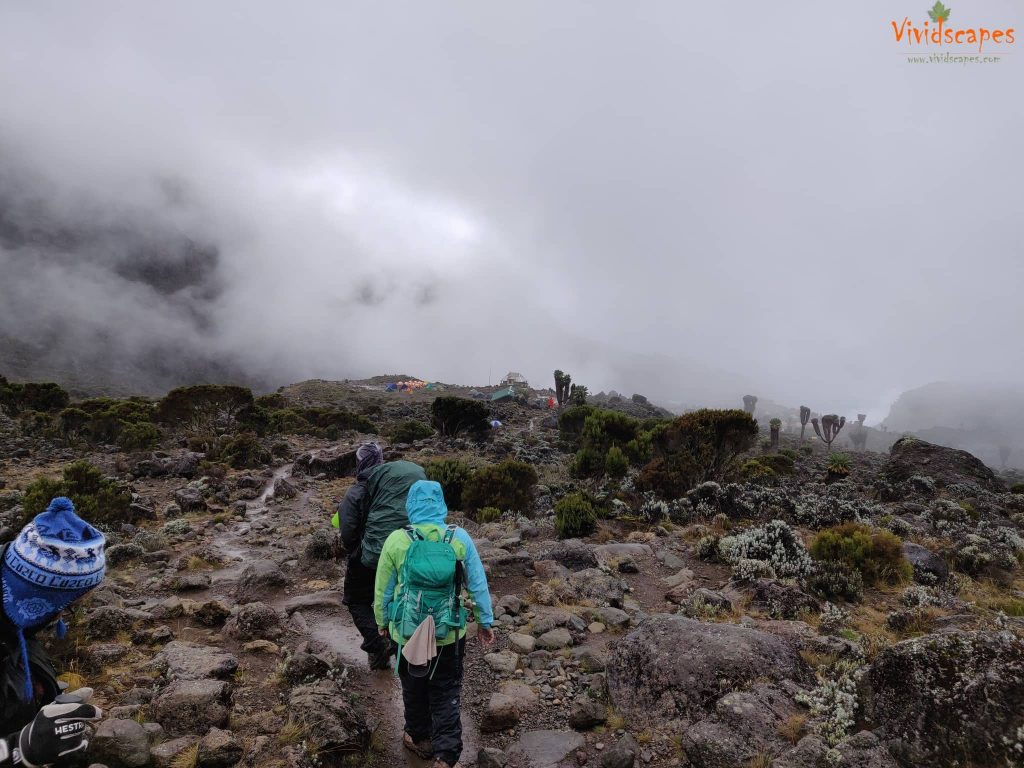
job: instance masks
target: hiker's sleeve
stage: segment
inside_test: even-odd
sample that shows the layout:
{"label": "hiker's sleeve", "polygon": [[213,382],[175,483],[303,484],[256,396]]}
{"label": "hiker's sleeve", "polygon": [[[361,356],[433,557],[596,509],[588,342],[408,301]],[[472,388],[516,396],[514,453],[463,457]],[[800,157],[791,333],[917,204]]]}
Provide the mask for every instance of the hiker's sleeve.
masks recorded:
{"label": "hiker's sleeve", "polygon": [[365,525],[365,502],[366,487],[361,483],[357,483],[348,490],[339,507],[338,514],[341,539],[347,551],[352,552],[359,545]]}
{"label": "hiker's sleeve", "polygon": [[473,540],[465,530],[459,528],[455,534],[465,546],[466,552],[464,563],[468,590],[474,603],[477,622],[484,627],[490,627],[494,622],[491,598],[489,591],[485,570]]}
{"label": "hiker's sleeve", "polygon": [[397,530],[386,540],[381,552],[378,562],[375,581],[374,614],[378,627],[386,627],[389,623],[387,619],[388,610],[392,601],[397,580],[397,572],[394,560],[394,546],[393,541],[396,533],[403,533]]}

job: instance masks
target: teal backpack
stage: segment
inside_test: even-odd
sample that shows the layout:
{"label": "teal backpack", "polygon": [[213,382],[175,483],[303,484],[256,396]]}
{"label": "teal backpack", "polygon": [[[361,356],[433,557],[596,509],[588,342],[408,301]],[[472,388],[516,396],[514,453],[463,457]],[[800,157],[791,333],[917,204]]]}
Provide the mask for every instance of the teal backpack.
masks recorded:
{"label": "teal backpack", "polygon": [[435,639],[444,640],[451,631],[459,631],[465,628],[467,620],[466,611],[461,604],[462,566],[451,543],[457,527],[448,525],[443,536],[436,539],[424,537],[416,527],[409,526],[404,529],[411,541],[399,574],[398,592],[391,607],[391,618],[398,635],[394,640],[401,645],[405,644],[424,620],[432,614],[435,624]]}

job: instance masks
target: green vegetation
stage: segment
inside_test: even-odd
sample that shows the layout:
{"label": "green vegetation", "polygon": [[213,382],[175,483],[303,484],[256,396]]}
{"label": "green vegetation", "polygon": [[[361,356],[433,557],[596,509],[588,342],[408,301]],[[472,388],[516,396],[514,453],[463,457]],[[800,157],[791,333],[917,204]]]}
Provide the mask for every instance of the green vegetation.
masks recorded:
{"label": "green vegetation", "polygon": [[255,407],[252,393],[248,388],[232,385],[196,385],[173,389],[159,401],[156,419],[161,423],[193,433],[222,433],[234,431],[240,420],[254,411]]}
{"label": "green vegetation", "polygon": [[269,450],[263,447],[256,435],[251,432],[245,432],[236,436],[225,444],[220,458],[236,469],[261,467],[272,462],[272,456]]}
{"label": "green vegetation", "polygon": [[537,474],[532,465],[510,459],[479,469],[465,482],[461,500],[465,509],[473,511],[489,506],[520,512],[528,510],[532,501],[532,490],[539,480]]}
{"label": "green vegetation", "polygon": [[480,401],[452,396],[443,396],[435,399],[431,408],[433,427],[443,436],[454,437],[463,432],[481,433],[486,432],[489,427],[488,417],[489,413],[486,405]]}
{"label": "green vegetation", "polygon": [[466,463],[457,459],[441,459],[426,463],[424,467],[427,478],[440,483],[443,489],[446,504],[450,509],[461,510],[463,505],[463,492],[466,484],[472,474],[472,468]]}
{"label": "green vegetation", "polygon": [[817,560],[843,563],[861,574],[865,583],[870,585],[882,582],[893,584],[904,582],[912,576],[912,567],[902,555],[902,543],[898,536],[887,530],[876,529],[862,523],[848,522],[821,531],[815,538],[810,549],[812,556]]}
{"label": "green vegetation", "polygon": [[484,524],[498,521],[501,517],[502,513],[501,510],[495,507],[488,506],[480,509],[475,512],[474,517],[475,521],[480,524]]}
{"label": "green vegetation", "polygon": [[822,561],[816,563],[813,570],[805,579],[805,586],[811,593],[828,600],[844,600],[850,602],[859,602],[863,597],[863,578],[859,571],[840,561]]}
{"label": "green vegetation", "polygon": [[555,506],[555,528],[557,536],[562,539],[583,537],[592,533],[596,526],[597,516],[592,502],[584,493],[575,492],[567,495],[558,501]]}
{"label": "green vegetation", "polygon": [[154,422],[156,404],[143,398],[131,398],[123,400],[108,398],[93,398],[74,405],[61,411],[58,417],[58,428],[65,437],[80,438],[95,444],[116,444],[124,450],[145,450],[154,447],[161,439],[161,433]]}
{"label": "green vegetation", "polygon": [[342,431],[353,430],[366,433],[374,433],[377,427],[365,417],[342,409],[304,407],[294,407],[260,414],[266,421],[265,431],[278,434],[300,434],[337,439]]}
{"label": "green vegetation", "polygon": [[739,455],[753,447],[758,437],[757,422],[747,413],[738,409],[702,409],[682,415],[662,430],[658,437],[658,446],[664,454],[688,453],[696,465],[698,472],[697,482],[723,480],[734,468]]}
{"label": "green vegetation", "polygon": [[614,445],[609,448],[605,458],[604,472],[611,478],[619,479],[625,476],[630,463],[620,447]]}
{"label": "green vegetation", "polygon": [[37,411],[46,413],[59,410],[67,406],[70,401],[68,393],[55,383],[49,382],[19,384],[10,382],[0,375],[0,410],[11,416],[15,416],[23,412]]}
{"label": "green vegetation", "polygon": [[1024,494],[1024,483],[1014,483],[1010,488],[1010,492],[1014,494]]}
{"label": "green vegetation", "polygon": [[71,499],[80,517],[93,524],[114,524],[131,521],[129,510],[132,499],[130,490],[112,479],[106,477],[94,466],[83,460],[66,466],[60,481],[38,476],[27,488],[22,503],[23,512],[22,519],[11,526],[17,530],[47,508],[54,497],[65,496]]}
{"label": "green vegetation", "polygon": [[826,464],[827,473],[834,476],[845,476],[849,474],[850,470],[850,462],[849,458],[846,454],[838,453],[829,454]]}
{"label": "green vegetation", "polygon": [[396,443],[410,443],[430,437],[436,432],[431,426],[423,422],[415,420],[405,420],[388,428],[385,433],[387,437]]}
{"label": "green vegetation", "polygon": [[572,473],[578,477],[596,476],[606,473],[612,477],[619,478],[625,475],[630,464],[639,465],[652,457],[654,433],[662,426],[661,422],[642,422],[622,413],[581,405],[566,410],[559,418],[559,425],[562,436],[579,444],[579,449],[572,466]]}

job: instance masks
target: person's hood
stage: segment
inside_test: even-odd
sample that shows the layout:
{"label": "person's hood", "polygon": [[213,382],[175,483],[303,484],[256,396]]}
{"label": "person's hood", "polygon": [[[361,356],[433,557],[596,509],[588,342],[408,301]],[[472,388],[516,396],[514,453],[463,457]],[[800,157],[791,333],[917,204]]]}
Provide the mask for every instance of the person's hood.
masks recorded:
{"label": "person's hood", "polygon": [[445,525],[448,510],[444,498],[442,486],[437,481],[421,480],[416,482],[411,486],[407,496],[406,508],[410,524],[415,525],[428,524]]}

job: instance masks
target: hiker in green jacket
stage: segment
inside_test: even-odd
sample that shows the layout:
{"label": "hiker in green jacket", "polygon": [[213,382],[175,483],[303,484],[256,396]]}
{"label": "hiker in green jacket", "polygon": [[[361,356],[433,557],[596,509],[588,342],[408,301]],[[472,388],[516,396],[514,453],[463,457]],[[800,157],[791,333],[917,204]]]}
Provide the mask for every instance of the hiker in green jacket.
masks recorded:
{"label": "hiker in green jacket", "polygon": [[389,535],[380,554],[375,581],[374,615],[381,635],[399,643],[398,673],[402,683],[405,718],[404,746],[423,759],[434,759],[433,768],[448,768],[457,764],[463,748],[460,704],[467,616],[461,600],[463,587],[471,594],[481,645],[488,646],[494,641],[491,601],[485,571],[474,543],[464,528],[446,525],[447,509],[440,483],[423,480],[413,484],[407,496],[408,526]]}
{"label": "hiker in green jacket", "polygon": [[335,525],[339,527],[342,541],[348,554],[342,601],[349,608],[353,621],[363,638],[361,649],[367,653],[370,668],[374,670],[387,669],[390,657],[396,653],[394,644],[379,635],[373,613],[374,577],[381,548],[390,533],[408,524],[405,502],[408,491],[414,482],[426,478],[422,467],[407,461],[383,462],[383,452],[377,443],[365,443],[357,449],[357,482],[348,491],[339,506]]}

